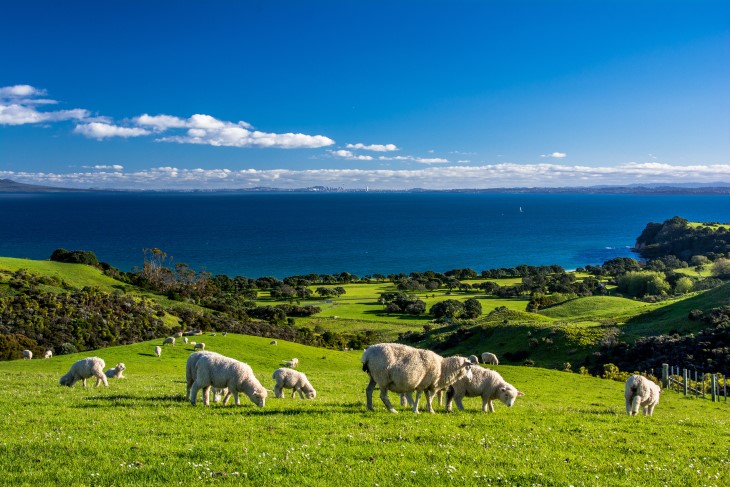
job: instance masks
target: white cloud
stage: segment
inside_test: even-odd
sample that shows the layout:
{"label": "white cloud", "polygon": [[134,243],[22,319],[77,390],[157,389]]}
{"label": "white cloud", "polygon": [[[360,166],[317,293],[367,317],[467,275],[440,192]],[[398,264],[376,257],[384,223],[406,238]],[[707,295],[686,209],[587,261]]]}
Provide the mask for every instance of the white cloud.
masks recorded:
{"label": "white cloud", "polygon": [[125,167],[121,165],[95,165],[93,166],[82,166],[83,168],[88,169],[105,170],[109,170],[122,171]]}
{"label": "white cloud", "polygon": [[83,120],[89,118],[90,114],[86,109],[77,109],[53,111],[39,111],[36,106],[43,105],[57,104],[56,100],[40,99],[36,97],[46,95],[46,91],[27,85],[13,85],[15,86],[0,87],[0,125],[20,125],[71,120]]}
{"label": "white cloud", "polygon": [[148,127],[156,131],[164,131],[170,128],[182,128],[187,127],[187,121],[174,116],[164,115],[151,116],[147,114],[144,114],[135,118],[134,121],[136,124],[144,127]]}
{"label": "white cloud", "polygon": [[542,156],[539,157],[546,158],[554,158],[561,159],[566,157],[568,153],[558,152],[552,152],[554,153],[540,155]]}
{"label": "white cloud", "polygon": [[129,127],[123,127],[106,123],[94,122],[86,124],[80,124],[75,127],[74,132],[85,136],[89,138],[93,138],[99,140],[112,137],[121,137],[125,138],[142,136],[150,134],[150,131],[141,128]]}
{"label": "white cloud", "polygon": [[447,163],[451,162],[447,159],[441,158],[424,158],[412,156],[381,156],[377,159],[382,160],[409,161],[415,162],[423,164],[438,164]]}
{"label": "white cloud", "polygon": [[349,160],[369,161],[375,159],[371,156],[367,155],[355,155],[352,151],[346,150],[330,150],[329,152],[334,156],[342,158]]}
{"label": "white cloud", "polygon": [[355,144],[347,144],[346,149],[363,150],[378,152],[398,151],[399,149],[396,145],[392,144],[383,144],[385,145],[377,144],[367,145],[360,143]]}
{"label": "white cloud", "polygon": [[298,188],[318,185],[341,186],[346,188],[403,189],[418,187],[429,189],[521,187],[564,187],[633,184],[639,180],[647,183],[698,182],[730,181],[730,165],[710,165],[676,166],[658,163],[629,163],[611,167],[569,166],[553,164],[527,164],[506,163],[480,166],[435,166],[409,170],[381,169],[318,169],[304,170],[274,169],[268,170],[246,169],[241,170],[162,167],[130,172],[95,170],[62,174],[0,171],[0,177],[27,183],[82,188],[91,187],[118,189],[221,189],[266,186],[285,188]]}

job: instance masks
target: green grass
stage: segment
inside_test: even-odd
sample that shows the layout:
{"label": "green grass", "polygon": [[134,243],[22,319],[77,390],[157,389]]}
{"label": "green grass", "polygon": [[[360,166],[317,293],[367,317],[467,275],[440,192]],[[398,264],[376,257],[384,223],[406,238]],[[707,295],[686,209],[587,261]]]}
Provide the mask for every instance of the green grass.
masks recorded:
{"label": "green grass", "polygon": [[587,320],[593,320],[598,321],[604,319],[622,322],[632,316],[654,309],[656,305],[646,303],[621,297],[611,296],[593,296],[574,299],[546,309],[540,310],[540,314],[556,319]]}
{"label": "green grass", "polygon": [[[4,425],[0,448],[0,469],[4,485],[149,485],[153,484],[290,485],[521,485],[684,485],[726,485],[730,480],[730,406],[665,392],[653,418],[629,417],[624,412],[623,383],[538,368],[498,366],[499,373],[525,393],[511,410],[498,403],[494,414],[481,413],[479,399],[465,399],[466,411],[447,414],[437,406],[437,414],[388,413],[376,396],[374,413],[365,409],[366,376],[360,369],[359,352],[336,352],[281,342],[273,347],[266,339],[231,335],[201,338],[209,348],[248,362],[264,385],[272,387],[271,373],[285,359],[296,356],[319,394],[314,401],[269,398],[265,408],[257,408],[243,397],[243,406],[192,406],[184,400],[184,364],[191,347],[166,347],[160,360],[151,353],[157,341],[50,359],[0,363],[0,415]],[[57,380],[77,358],[96,354],[105,359],[109,368],[119,360],[127,364],[127,380],[111,380],[109,388],[60,387]]]}
{"label": "green grass", "polygon": [[15,272],[21,269],[25,269],[32,274],[53,277],[73,288],[94,287],[106,292],[112,292],[116,289],[121,290],[133,288],[105,275],[98,269],[90,266],[49,261],[23,259],[0,257],[0,270]]}

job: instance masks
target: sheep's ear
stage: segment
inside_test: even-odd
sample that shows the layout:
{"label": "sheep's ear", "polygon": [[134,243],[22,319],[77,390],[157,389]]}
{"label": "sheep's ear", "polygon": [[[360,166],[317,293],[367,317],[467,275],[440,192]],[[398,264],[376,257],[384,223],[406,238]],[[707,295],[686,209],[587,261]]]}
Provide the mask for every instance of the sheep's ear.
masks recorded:
{"label": "sheep's ear", "polygon": [[525,394],[523,392],[519,391],[518,390],[517,396],[524,396]]}

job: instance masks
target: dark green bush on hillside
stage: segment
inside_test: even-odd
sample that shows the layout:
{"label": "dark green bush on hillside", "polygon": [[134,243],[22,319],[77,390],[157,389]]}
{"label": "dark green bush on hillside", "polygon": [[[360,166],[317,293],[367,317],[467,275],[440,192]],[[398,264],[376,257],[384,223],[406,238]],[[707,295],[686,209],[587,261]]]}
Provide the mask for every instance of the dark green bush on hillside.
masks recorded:
{"label": "dark green bush on hillside", "polygon": [[91,251],[77,250],[69,251],[62,248],[58,248],[51,254],[50,259],[52,261],[68,263],[72,263],[83,264],[96,267],[99,267],[99,262],[95,254]]}

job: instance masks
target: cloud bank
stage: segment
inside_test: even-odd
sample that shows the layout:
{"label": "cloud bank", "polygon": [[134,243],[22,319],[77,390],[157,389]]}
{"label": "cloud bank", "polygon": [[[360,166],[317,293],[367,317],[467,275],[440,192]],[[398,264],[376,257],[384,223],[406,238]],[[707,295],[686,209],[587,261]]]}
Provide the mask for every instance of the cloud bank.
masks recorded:
{"label": "cloud bank", "polygon": [[574,165],[505,163],[479,166],[436,166],[411,170],[369,169],[321,169],[301,170],[279,169],[264,170],[250,169],[237,170],[223,169],[189,169],[170,167],[160,167],[137,171],[123,171],[116,166],[110,171],[96,169],[92,171],[64,173],[43,173],[0,171],[0,177],[26,183],[78,188],[139,189],[176,189],[180,190],[199,189],[229,189],[258,187],[299,188],[322,185],[358,189],[368,187],[372,189],[398,189],[421,188],[430,189],[524,187],[567,187],[601,185],[620,185],[640,183],[672,183],[681,180],[702,183],[730,181],[730,165],[710,165],[676,166],[659,163],[629,163],[612,167],[597,167]]}
{"label": "cloud bank", "polygon": [[47,122],[55,122],[69,120],[84,120],[90,118],[90,112],[84,109],[59,110],[55,111],[43,111],[38,109],[39,106],[57,104],[57,101],[51,99],[39,98],[46,95],[46,91],[27,85],[13,85],[15,86],[0,87],[0,125],[16,125],[35,124]]}

